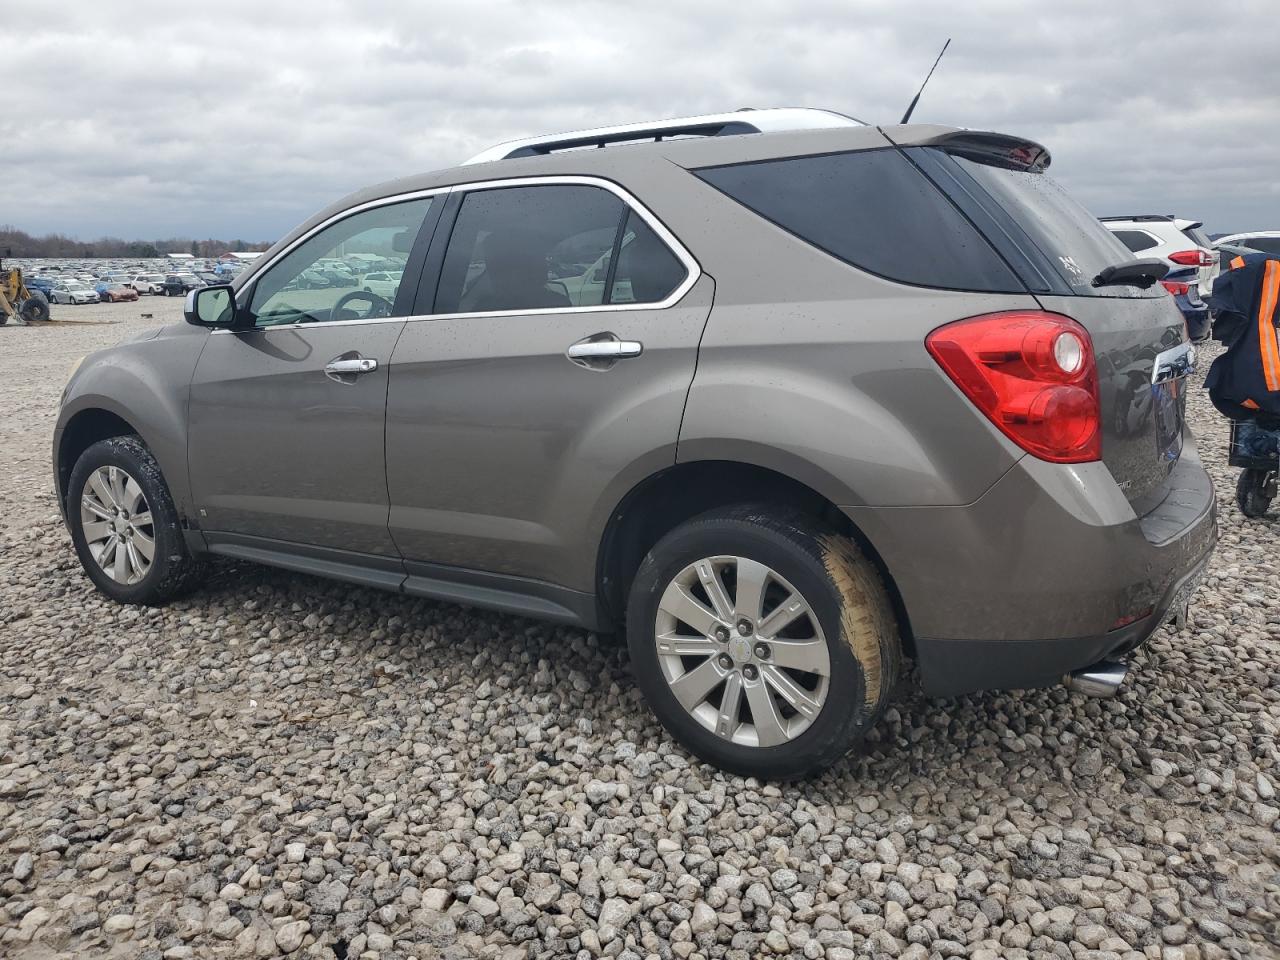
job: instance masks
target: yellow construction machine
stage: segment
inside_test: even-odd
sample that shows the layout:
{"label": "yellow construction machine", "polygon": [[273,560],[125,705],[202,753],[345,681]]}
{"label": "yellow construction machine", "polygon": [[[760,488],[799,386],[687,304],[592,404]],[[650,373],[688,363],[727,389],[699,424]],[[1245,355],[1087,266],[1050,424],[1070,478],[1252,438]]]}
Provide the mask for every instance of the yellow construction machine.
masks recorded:
{"label": "yellow construction machine", "polygon": [[15,267],[5,270],[0,265],[0,325],[6,324],[11,317],[18,317],[27,323],[47,322],[50,318],[49,303],[42,293],[29,289],[24,283],[21,270]]}

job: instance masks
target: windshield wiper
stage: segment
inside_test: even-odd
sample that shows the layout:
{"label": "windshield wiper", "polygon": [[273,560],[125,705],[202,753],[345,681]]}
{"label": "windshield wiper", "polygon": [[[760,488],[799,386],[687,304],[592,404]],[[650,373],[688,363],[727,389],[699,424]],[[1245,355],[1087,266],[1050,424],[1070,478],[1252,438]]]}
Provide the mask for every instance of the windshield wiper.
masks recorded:
{"label": "windshield wiper", "polygon": [[1165,277],[1171,268],[1164,260],[1157,258],[1143,258],[1128,261],[1106,267],[1092,279],[1091,284],[1095,288],[1107,286],[1130,285],[1147,288]]}

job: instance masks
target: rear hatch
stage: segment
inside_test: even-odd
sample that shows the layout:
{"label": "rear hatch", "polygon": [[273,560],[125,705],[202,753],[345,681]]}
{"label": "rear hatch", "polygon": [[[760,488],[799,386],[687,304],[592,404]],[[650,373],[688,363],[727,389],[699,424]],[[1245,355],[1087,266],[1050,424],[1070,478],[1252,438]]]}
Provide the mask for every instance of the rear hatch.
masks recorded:
{"label": "rear hatch", "polygon": [[[933,136],[920,145],[906,147],[905,152],[989,239],[1046,310],[1072,317],[1089,331],[1097,355],[1103,434],[1103,460],[1139,517],[1160,504],[1167,492],[1167,479],[1181,452],[1186,386],[1184,322],[1172,296],[1159,284],[1094,287],[1091,282],[1103,268],[1133,259],[1133,254],[1043,171],[1050,160],[1040,145],[1000,135],[962,131]],[[910,128],[890,128],[885,134],[896,141],[911,140]]]}

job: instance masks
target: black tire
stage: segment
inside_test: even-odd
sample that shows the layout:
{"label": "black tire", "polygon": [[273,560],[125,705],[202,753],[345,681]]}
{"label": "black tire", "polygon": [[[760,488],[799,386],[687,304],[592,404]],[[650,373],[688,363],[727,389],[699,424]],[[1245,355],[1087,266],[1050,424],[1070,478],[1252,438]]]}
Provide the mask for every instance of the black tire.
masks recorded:
{"label": "black tire", "polygon": [[1265,516],[1273,499],[1267,495],[1268,479],[1268,471],[1256,469],[1245,469],[1239,475],[1236,488],[1236,498],[1238,507],[1245,516],[1252,518],[1259,518]]}
{"label": "black tire", "polygon": [[[147,447],[137,436],[120,436],[99,441],[88,448],[76,462],[69,481],[66,514],[75,550],[86,573],[100,592],[121,603],[154,605],[164,603],[196,584],[199,566],[186,547],[175,505],[156,461]],[[137,583],[125,584],[112,579],[94,558],[87,545],[80,508],[86,484],[94,471],[103,466],[119,466],[140,485],[151,515],[155,547],[150,569]]]}
{"label": "black tire", "polygon": [[[644,558],[631,587],[627,613],[627,632],[633,672],[653,711],[671,735],[700,758],[730,772],[767,779],[793,779],[809,776],[831,765],[859,743],[878,720],[898,679],[901,656],[900,638],[890,599],[876,569],[851,540],[828,531],[813,519],[768,506],[745,505],[708,512],[685,523],[663,537]],[[827,696],[807,728],[785,743],[764,747],[735,743],[718,735],[689,713],[676,698],[661,665],[655,639],[661,595],[682,570],[704,558],[717,556],[743,557],[763,563],[793,586],[809,604],[826,640],[830,671]]]}
{"label": "black tire", "polygon": [[25,322],[30,323],[47,322],[50,318],[49,304],[44,295],[38,292],[32,292],[31,296],[20,305],[18,312]]}

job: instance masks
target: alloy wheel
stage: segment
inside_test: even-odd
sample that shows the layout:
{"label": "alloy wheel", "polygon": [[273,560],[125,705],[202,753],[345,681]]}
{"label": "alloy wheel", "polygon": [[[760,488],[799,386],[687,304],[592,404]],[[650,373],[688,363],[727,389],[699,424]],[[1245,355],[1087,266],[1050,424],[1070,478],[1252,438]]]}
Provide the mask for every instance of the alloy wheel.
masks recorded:
{"label": "alloy wheel", "polygon": [[821,625],[807,600],[777,572],[755,560],[730,555],[704,558],[686,566],[667,586],[659,602],[654,634],[660,666],[675,699],[704,727],[724,739],[743,746],[770,747],[785,743],[802,734],[820,714],[828,694],[831,663]]}
{"label": "alloy wheel", "polygon": [[89,552],[102,570],[113,580],[124,585],[136,584],[144,578],[151,569],[155,552],[155,535],[152,514],[141,487],[136,480],[120,467],[108,464],[93,471],[83,489],[81,504],[81,526]]}

